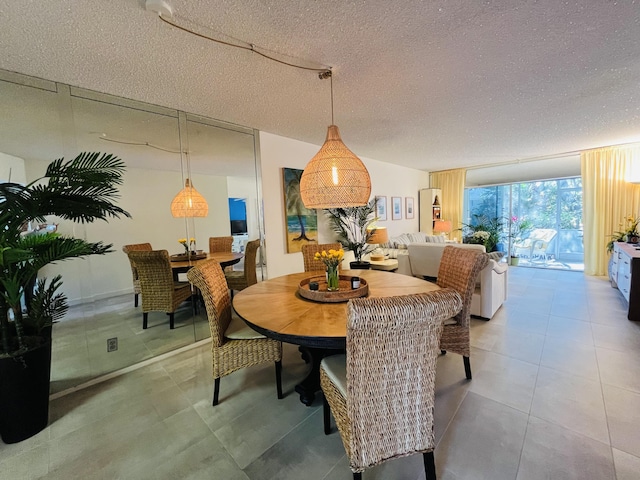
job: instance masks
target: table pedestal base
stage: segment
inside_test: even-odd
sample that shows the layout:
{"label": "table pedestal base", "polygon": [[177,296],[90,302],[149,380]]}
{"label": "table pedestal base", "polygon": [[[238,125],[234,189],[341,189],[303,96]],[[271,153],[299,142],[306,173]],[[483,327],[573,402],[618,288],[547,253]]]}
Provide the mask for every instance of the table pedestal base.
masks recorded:
{"label": "table pedestal base", "polygon": [[311,364],[311,369],[307,377],[295,386],[295,390],[300,396],[300,401],[307,406],[311,406],[315,398],[315,394],[321,389],[320,384],[320,379],[319,370],[321,361],[324,357],[343,352],[344,350],[329,349],[313,348],[301,346],[299,349],[303,358],[306,362]]}

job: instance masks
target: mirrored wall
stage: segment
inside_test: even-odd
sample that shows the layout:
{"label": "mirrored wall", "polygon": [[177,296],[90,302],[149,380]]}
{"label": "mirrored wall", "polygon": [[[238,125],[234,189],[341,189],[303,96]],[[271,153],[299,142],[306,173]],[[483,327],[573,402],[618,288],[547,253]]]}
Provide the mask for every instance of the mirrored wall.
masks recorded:
{"label": "mirrored wall", "polygon": [[[125,161],[126,170],[118,204],[133,217],[82,225],[53,218],[49,222],[58,224],[58,232],[113,244],[113,253],[68,261],[42,269],[42,276],[62,274],[64,291],[72,305],[65,319],[53,326],[52,392],[57,392],[102,375],[193,343],[210,336],[205,312],[195,314],[191,302],[186,302],[176,311],[175,329],[170,331],[168,316],[161,312],[149,313],[149,328],[143,330],[141,307],[135,308],[131,268],[121,246],[129,244],[150,243],[154,249],[165,249],[171,254],[185,251],[177,239],[195,237],[197,248],[208,251],[208,237],[231,235],[233,224],[234,249],[242,251],[246,241],[262,237],[256,135],[253,130],[167,108],[142,103],[0,70],[0,104],[4,114],[0,120],[0,181],[27,183],[41,176],[50,161],[63,157],[69,159],[84,151],[112,153]],[[171,200],[183,187],[187,178],[208,202],[209,216],[201,218],[174,218],[170,211]],[[108,339],[117,340],[118,350],[107,352]],[[243,208],[233,210],[233,223],[229,203],[240,202]],[[262,260],[258,266],[258,276],[262,275]],[[244,268],[241,262],[233,268]]]}

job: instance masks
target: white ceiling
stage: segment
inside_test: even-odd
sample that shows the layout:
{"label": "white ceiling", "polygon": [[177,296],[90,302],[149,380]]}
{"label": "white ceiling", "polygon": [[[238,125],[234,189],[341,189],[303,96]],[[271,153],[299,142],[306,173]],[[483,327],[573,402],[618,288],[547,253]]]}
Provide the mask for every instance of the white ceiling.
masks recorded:
{"label": "white ceiling", "polygon": [[[640,140],[640,4],[636,1],[541,1],[297,0],[169,0],[175,20],[209,35],[226,35],[277,52],[334,68],[335,120],[347,145],[358,155],[428,171],[523,159]],[[145,9],[144,0],[0,0],[0,68],[211,117],[320,145],[331,120],[329,81],[319,81],[317,74],[273,63],[251,52],[224,46],[173,28]]]}

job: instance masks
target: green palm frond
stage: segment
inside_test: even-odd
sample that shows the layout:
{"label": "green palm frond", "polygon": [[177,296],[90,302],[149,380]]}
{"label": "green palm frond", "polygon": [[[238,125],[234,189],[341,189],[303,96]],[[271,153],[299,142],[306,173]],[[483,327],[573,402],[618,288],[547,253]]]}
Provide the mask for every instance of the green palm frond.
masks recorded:
{"label": "green palm frond", "polygon": [[85,223],[123,216],[130,217],[129,213],[113,203],[119,196],[116,186],[122,183],[122,177],[124,170],[124,163],[115,156],[97,153],[82,153],[75,158],[65,162],[63,158],[56,160],[49,165],[44,176],[28,185],[30,201],[37,210],[31,214],[31,218],[41,220],[47,215],[56,215],[64,219]]}
{"label": "green palm frond", "polygon": [[357,261],[361,261],[363,255],[373,250],[373,247],[368,246],[366,242],[374,230],[368,233],[367,228],[375,222],[376,203],[376,199],[373,199],[365,205],[356,207],[336,208],[326,209],[325,212],[330,222],[331,229],[336,233],[337,239],[346,249],[352,250]]}

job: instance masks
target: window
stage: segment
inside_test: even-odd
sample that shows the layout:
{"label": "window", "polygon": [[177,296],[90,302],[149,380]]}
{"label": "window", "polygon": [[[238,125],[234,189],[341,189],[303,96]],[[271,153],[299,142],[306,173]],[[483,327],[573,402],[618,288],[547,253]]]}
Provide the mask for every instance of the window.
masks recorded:
{"label": "window", "polygon": [[[571,178],[514,183],[503,185],[478,187],[465,189],[465,200],[464,223],[472,225],[479,215],[488,219],[499,218],[503,220],[504,225],[498,250],[508,252],[510,247],[521,259],[518,265],[582,270],[584,253],[582,239],[582,186],[580,176]],[[509,235],[511,222],[527,219],[532,225],[517,241],[517,249]]]}

